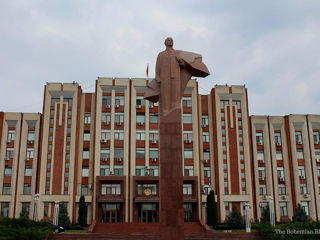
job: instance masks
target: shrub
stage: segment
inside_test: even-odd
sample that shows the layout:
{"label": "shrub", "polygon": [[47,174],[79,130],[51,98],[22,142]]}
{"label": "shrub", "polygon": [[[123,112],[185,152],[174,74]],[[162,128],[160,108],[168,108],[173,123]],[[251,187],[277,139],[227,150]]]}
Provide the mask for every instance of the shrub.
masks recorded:
{"label": "shrub", "polygon": [[217,219],[217,204],[215,200],[215,197],[214,190],[211,190],[208,196],[207,197],[207,216],[208,222],[207,222],[209,226],[216,227],[217,225],[218,220]]}
{"label": "shrub", "polygon": [[261,222],[267,223],[270,223],[270,209],[268,205],[264,208],[263,209],[261,215],[261,220],[260,218]]}
{"label": "shrub", "polygon": [[59,213],[58,222],[59,226],[63,226],[63,227],[67,228],[71,225],[69,216],[68,215],[67,209],[65,204],[61,203],[59,209]]}
{"label": "shrub", "polygon": [[78,214],[78,224],[82,226],[86,226],[87,224],[87,209],[85,201],[85,197],[82,195],[80,198]]}
{"label": "shrub", "polygon": [[305,212],[300,204],[298,204],[295,210],[295,213],[292,220],[294,221],[292,222],[307,222],[308,220],[308,218]]}
{"label": "shrub", "polygon": [[227,226],[233,229],[240,229],[245,227],[245,224],[243,218],[235,205],[233,205],[231,214],[230,215],[227,219],[226,224],[227,222]]}

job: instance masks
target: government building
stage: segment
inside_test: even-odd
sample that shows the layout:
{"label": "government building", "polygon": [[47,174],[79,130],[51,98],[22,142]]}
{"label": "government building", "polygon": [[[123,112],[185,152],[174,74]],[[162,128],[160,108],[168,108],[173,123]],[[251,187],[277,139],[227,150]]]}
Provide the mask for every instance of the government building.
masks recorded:
{"label": "government building", "polygon": [[[155,222],[159,221],[159,195],[164,193],[159,192],[159,165],[161,161],[159,154],[159,106],[143,99],[148,80],[129,78],[97,78],[94,93],[84,93],[79,83],[49,83],[45,86],[42,113],[14,113],[0,112],[0,204],[1,216],[18,217],[23,209],[28,211],[31,219],[52,219],[54,215],[55,201],[66,205],[72,222],[76,224],[80,196],[84,195],[87,208],[87,222]],[[182,101],[183,152],[184,156],[183,176],[184,216],[186,222],[202,220],[206,221],[206,198],[211,189],[215,190],[219,222],[224,222],[235,205],[243,216],[243,205],[250,203],[252,220],[259,221],[263,209],[268,205],[273,206],[277,221],[284,222],[292,219],[297,204],[301,204],[308,216],[313,220],[320,220],[320,115],[256,116],[249,116],[247,89],[243,86],[215,85],[209,95],[199,95],[197,82],[193,79],[188,82]]]}

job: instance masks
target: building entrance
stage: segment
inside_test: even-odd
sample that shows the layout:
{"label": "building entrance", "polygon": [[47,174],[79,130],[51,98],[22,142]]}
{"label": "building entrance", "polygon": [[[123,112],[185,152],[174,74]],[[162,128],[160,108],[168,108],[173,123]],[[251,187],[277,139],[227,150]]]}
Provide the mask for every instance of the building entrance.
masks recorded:
{"label": "building entrance", "polygon": [[120,222],[120,204],[116,203],[103,203],[102,206],[102,215],[101,222]]}
{"label": "building entrance", "polygon": [[147,223],[156,222],[157,222],[157,204],[155,203],[143,203],[145,204],[141,204],[141,206],[139,210],[139,222]]}

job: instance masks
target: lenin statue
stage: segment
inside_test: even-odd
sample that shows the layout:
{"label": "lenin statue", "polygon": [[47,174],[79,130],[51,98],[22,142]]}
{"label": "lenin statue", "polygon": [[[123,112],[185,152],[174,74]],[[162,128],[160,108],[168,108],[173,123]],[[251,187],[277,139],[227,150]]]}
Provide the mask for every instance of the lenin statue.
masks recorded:
{"label": "lenin statue", "polygon": [[[159,53],[156,64],[156,77],[148,84],[144,98],[152,102],[159,102],[160,130],[160,189],[159,193],[160,197],[160,225],[161,239],[172,239],[177,240],[184,239],[184,233],[183,229],[184,225],[183,191],[183,156],[182,147],[181,100],[188,82],[192,76],[199,77],[205,77],[209,75],[207,67],[203,64],[201,55],[194,53],[183,51],[173,49],[173,39],[168,37],[165,41],[166,50]],[[195,212],[196,219],[199,215]],[[194,190],[198,186],[193,186]],[[197,117],[193,116],[194,120]]]}

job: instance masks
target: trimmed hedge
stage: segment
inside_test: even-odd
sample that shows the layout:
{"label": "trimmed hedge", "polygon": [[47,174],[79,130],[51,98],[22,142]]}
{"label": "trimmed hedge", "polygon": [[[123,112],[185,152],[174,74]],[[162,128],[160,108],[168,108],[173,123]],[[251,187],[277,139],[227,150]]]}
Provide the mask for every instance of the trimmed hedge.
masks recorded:
{"label": "trimmed hedge", "polygon": [[253,228],[262,233],[267,239],[272,240],[291,240],[312,239],[316,240],[320,239],[320,222],[303,222],[305,223],[297,222],[289,222],[291,223],[279,224],[273,227],[268,223],[257,223],[253,225]]}
{"label": "trimmed hedge", "polygon": [[46,238],[51,231],[52,233],[52,229],[50,224],[46,222],[40,221],[41,222],[37,222],[24,218],[8,218],[4,217],[6,218],[0,218],[0,239],[3,240],[39,240]]}

